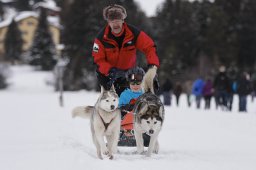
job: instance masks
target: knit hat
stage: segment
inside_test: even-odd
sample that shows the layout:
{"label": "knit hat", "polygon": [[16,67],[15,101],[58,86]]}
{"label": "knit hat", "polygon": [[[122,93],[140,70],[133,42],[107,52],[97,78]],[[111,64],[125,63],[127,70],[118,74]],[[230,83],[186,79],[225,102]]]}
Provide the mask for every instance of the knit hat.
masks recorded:
{"label": "knit hat", "polygon": [[122,20],[126,18],[127,16],[126,10],[123,6],[115,4],[111,5],[110,5],[104,8],[103,11],[103,16],[105,20],[111,20],[118,19],[122,19]]}

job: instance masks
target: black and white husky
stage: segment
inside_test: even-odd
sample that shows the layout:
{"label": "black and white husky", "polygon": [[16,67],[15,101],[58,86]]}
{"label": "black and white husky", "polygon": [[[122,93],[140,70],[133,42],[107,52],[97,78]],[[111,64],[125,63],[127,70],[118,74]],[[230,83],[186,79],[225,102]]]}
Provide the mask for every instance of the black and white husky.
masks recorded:
{"label": "black and white husky", "polygon": [[[92,138],[97,150],[97,154],[98,158],[103,159],[102,154],[109,156],[109,159],[113,159],[113,153],[117,153],[117,146],[119,137],[121,120],[120,111],[118,108],[118,101],[119,99],[113,87],[108,91],[101,87],[101,93],[99,98],[94,106],[77,107],[73,109],[72,114],[73,117],[79,116],[85,118],[90,118]],[[104,140],[104,137],[106,137],[107,145]]]}
{"label": "black and white husky", "polygon": [[136,137],[137,152],[141,154],[144,150],[143,139],[143,133],[147,133],[150,137],[150,141],[146,155],[150,157],[152,152],[157,153],[158,153],[159,149],[158,135],[159,135],[160,130],[161,130],[164,119],[164,107],[160,99],[154,93],[153,82],[154,78],[156,75],[157,68],[154,66],[149,69],[145,75],[143,79],[143,86],[145,93],[138,98],[133,109],[135,118],[134,121],[135,139]]}

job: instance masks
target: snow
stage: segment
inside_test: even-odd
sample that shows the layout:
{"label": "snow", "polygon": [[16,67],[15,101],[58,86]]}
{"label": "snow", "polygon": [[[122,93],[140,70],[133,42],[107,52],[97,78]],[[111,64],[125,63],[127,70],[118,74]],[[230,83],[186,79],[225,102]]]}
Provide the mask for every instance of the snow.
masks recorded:
{"label": "snow", "polygon": [[42,7],[53,10],[54,11],[58,11],[58,13],[61,9],[61,8],[57,6],[55,1],[51,0],[44,0],[43,2],[39,2],[35,4],[35,8],[40,7]]}
{"label": "snow", "polygon": [[9,68],[12,72],[9,79],[10,87],[6,90],[0,90],[1,111],[0,128],[0,170],[68,170],[72,169],[81,170],[87,169],[92,170],[108,169],[115,170],[137,169],[188,170],[254,170],[256,166],[256,106],[255,102],[248,101],[248,113],[237,113],[237,95],[234,100],[234,108],[232,112],[223,112],[219,110],[215,110],[214,104],[211,110],[207,111],[203,109],[196,110],[194,104],[191,109],[186,106],[185,95],[181,96],[181,107],[176,106],[165,107],[166,113],[164,125],[159,137],[160,147],[160,151],[158,155],[154,154],[149,158],[144,155],[140,155],[134,154],[135,147],[119,147],[119,153],[115,154],[114,160],[105,159],[100,161],[96,156],[96,150],[92,142],[89,121],[84,119],[72,119],[70,111],[76,106],[83,105],[93,105],[99,94],[95,92],[81,91],[64,93],[64,107],[59,107],[58,99],[59,95],[51,86],[47,86],[46,82],[52,73],[47,72],[37,71],[28,66],[16,66]]}
{"label": "snow", "polygon": [[139,4],[140,8],[144,11],[145,11],[146,15],[149,17],[155,16],[156,14],[156,9],[161,6],[164,1],[165,0],[135,0],[135,2]]}
{"label": "snow", "polygon": [[38,17],[38,13],[37,13],[33,11],[21,11],[23,12],[19,12],[18,14],[15,18],[15,19],[17,22],[21,20],[29,17],[33,17],[37,18]]}

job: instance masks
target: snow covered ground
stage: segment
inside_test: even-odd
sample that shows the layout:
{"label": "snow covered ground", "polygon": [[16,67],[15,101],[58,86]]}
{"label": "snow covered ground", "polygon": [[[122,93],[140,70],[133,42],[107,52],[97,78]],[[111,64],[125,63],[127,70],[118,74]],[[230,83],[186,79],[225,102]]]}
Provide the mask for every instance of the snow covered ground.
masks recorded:
{"label": "snow covered ground", "polygon": [[98,93],[85,91],[73,92],[64,92],[64,107],[59,107],[58,99],[59,94],[53,91],[52,87],[45,85],[45,82],[51,73],[46,72],[34,71],[31,67],[25,66],[11,68],[12,73],[9,81],[11,85],[9,89],[0,91],[1,114],[0,123],[0,170],[7,170],[98,170],[102,169],[107,170],[123,170],[127,169],[138,170],[136,169],[145,170],[153,169],[172,170],[255,170],[256,166],[256,100],[253,104],[249,99],[248,113],[237,113],[237,97],[235,97],[234,106],[234,110],[230,112],[215,111],[214,107],[209,111],[195,109],[195,106],[187,108],[184,95],[181,99],[181,107],[176,106],[166,107],[166,119],[160,137],[160,153],[149,158],[142,155],[133,154],[136,148],[119,147],[120,153],[116,154],[114,160],[99,160],[96,156],[96,150],[92,142],[89,124],[89,120],[81,119],[72,119],[70,112],[75,106],[82,105],[93,105],[98,96]]}

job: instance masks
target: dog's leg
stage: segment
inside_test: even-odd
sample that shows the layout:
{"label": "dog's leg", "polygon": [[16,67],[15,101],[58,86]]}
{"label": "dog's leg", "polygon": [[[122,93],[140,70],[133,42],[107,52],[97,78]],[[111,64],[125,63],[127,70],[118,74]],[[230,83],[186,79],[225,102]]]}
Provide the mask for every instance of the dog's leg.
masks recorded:
{"label": "dog's leg", "polygon": [[114,135],[108,135],[106,136],[107,142],[107,147],[109,152],[108,157],[109,155],[109,159],[113,159],[113,153],[112,149],[113,143],[113,138],[112,140],[113,136]]}
{"label": "dog's leg", "polygon": [[97,153],[97,155],[99,159],[103,159],[101,152],[101,149],[99,143],[96,138],[95,134],[92,134],[93,141],[96,147]]}
{"label": "dog's leg", "polygon": [[155,149],[157,138],[159,133],[156,133],[152,135],[150,141],[148,149],[146,156],[150,157],[152,152],[153,152],[154,147]]}
{"label": "dog's leg", "polygon": [[113,140],[112,144],[112,148],[111,149],[113,153],[117,153],[117,148],[120,132],[120,126],[119,126],[115,129],[115,133],[114,131],[111,139]]}
{"label": "dog's leg", "polygon": [[95,133],[96,135],[96,139],[98,142],[100,146],[100,148],[102,152],[104,155],[108,155],[109,153],[108,148],[107,150],[106,143],[104,141],[104,134],[103,136],[104,133],[102,129],[101,131],[99,131]]}
{"label": "dog's leg", "polygon": [[135,136],[137,148],[137,153],[142,154],[144,150],[144,143],[143,145],[144,141],[143,138],[142,133],[136,130],[136,127],[135,130]]}
{"label": "dog's leg", "polygon": [[117,147],[119,138],[120,128],[119,129],[120,125],[119,125],[115,128],[114,128],[110,136],[109,134],[107,137],[108,146],[109,154],[109,159],[113,159],[113,153],[116,153],[117,151]]}
{"label": "dog's leg", "polygon": [[153,151],[153,153],[158,154],[159,148],[159,144],[158,140],[156,140],[155,145]]}

